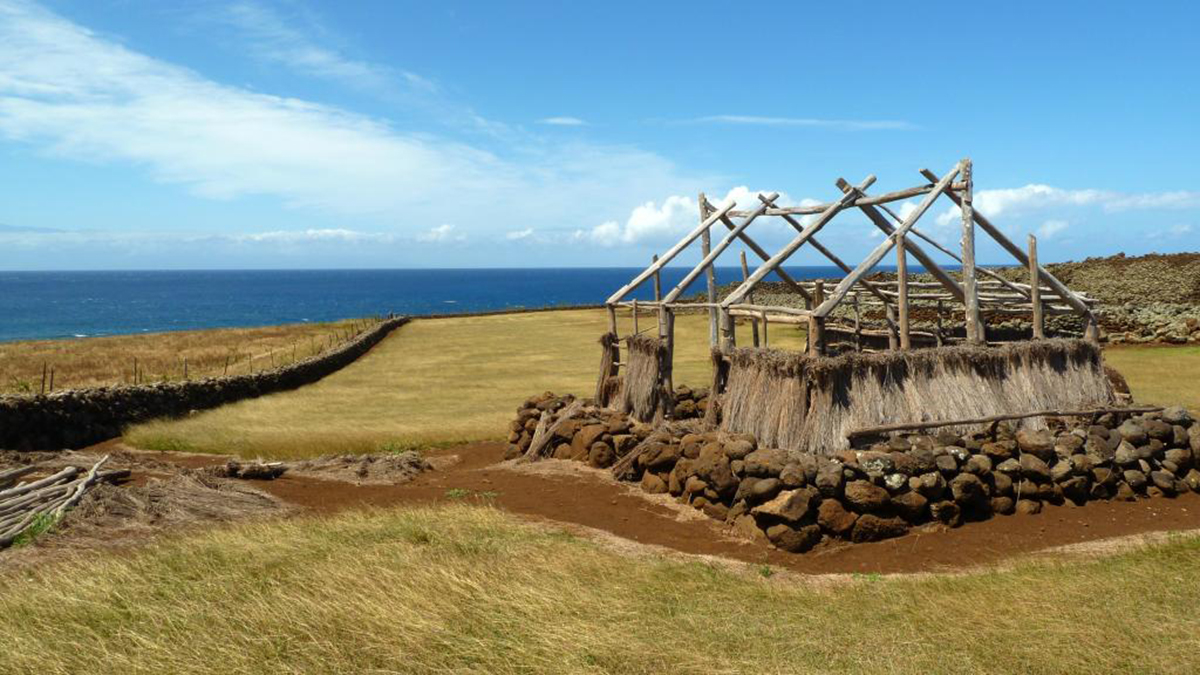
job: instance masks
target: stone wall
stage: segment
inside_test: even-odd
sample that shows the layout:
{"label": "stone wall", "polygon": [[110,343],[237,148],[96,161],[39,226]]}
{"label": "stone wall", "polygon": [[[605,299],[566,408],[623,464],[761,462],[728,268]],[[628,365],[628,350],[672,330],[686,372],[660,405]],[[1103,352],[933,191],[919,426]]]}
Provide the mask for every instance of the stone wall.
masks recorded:
{"label": "stone wall", "polygon": [[408,321],[408,316],[386,320],[331,351],[279,368],[254,374],[142,385],[66,390],[38,396],[0,396],[0,448],[23,450],[52,450],[83,447],[119,436],[126,425],[157,417],[181,415],[244,399],[296,388],[316,381],[352,363],[395,329]]}
{"label": "stone wall", "polygon": [[[652,428],[613,411],[587,407],[559,432],[554,456],[611,468],[616,479],[637,482],[649,493],[668,493],[730,527],[742,536],[767,540],[776,547],[795,552],[806,551],[824,540],[872,541],[899,536],[916,527],[951,526],[1013,513],[1036,514],[1044,504],[1085,503],[1090,500],[1168,497],[1190,490],[1200,493],[1200,425],[1181,407],[1134,417],[1107,415],[1069,425],[1051,420],[1051,429],[1014,431],[1006,425],[963,435],[901,434],[865,449],[843,451],[831,457],[798,451],[759,447],[754,436],[715,431],[696,418]],[[519,456],[523,440],[542,410],[561,411],[568,399],[547,394],[528,400],[510,426],[510,456]]]}

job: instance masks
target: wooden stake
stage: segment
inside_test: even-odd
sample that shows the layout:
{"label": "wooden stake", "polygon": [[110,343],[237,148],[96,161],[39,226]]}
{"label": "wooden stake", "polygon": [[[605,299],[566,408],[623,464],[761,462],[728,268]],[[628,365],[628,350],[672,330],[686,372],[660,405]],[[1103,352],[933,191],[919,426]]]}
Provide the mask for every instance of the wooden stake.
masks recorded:
{"label": "wooden stake", "polygon": [[[715,348],[718,344],[718,314],[716,308],[711,306],[716,301],[715,276],[711,263],[704,270],[706,282],[707,301],[710,305],[709,309],[710,327],[710,345]],[[711,224],[701,232],[701,250],[702,258],[707,260],[711,252]],[[698,201],[700,205],[700,218],[703,223],[707,216],[706,201],[704,193],[700,193]],[[676,293],[672,292],[668,297]]]}
{"label": "wooden stake", "polygon": [[41,383],[41,388],[40,392],[43,396],[46,392],[47,378],[47,363],[43,362],[42,376]]}
{"label": "wooden stake", "polygon": [[1030,295],[1032,307],[1032,339],[1041,339],[1045,338],[1044,327],[1043,307],[1041,301],[1040,281],[1038,272],[1037,251],[1037,241],[1034,235],[1030,234],[1028,238],[1028,245],[1030,284]]}
{"label": "wooden stake", "polygon": [[[751,318],[752,336],[752,343],[755,348],[760,347],[760,340],[758,320]],[[743,277],[743,283],[749,276],[747,258],[744,250],[740,254],[740,260]],[[754,304],[753,292],[747,295],[748,303]],[[765,325],[765,311],[763,314]]]}
{"label": "wooden stake", "polygon": [[984,338],[980,329],[980,315],[975,264],[975,250],[972,165],[969,159],[964,159],[961,164],[962,181],[965,186],[960,196],[960,205],[962,220],[962,270],[965,301],[965,315],[966,335],[969,342],[978,344],[983,342]]}
{"label": "wooden stake", "polygon": [[[824,317],[814,315],[809,315],[807,342],[809,356],[815,357],[821,355],[824,350]],[[824,285],[823,280],[819,279],[814,283],[813,304],[819,307],[824,301]]]}
{"label": "wooden stake", "polygon": [[861,314],[860,301],[860,294],[855,291],[853,298],[854,320],[854,330],[855,352],[862,352]]}
{"label": "wooden stake", "polygon": [[898,301],[900,350],[911,350],[911,340],[909,320],[909,308],[907,262],[907,257],[905,245],[905,237],[903,233],[898,236],[896,244],[897,258],[897,275],[899,296]]}
{"label": "wooden stake", "polygon": [[935,334],[937,347],[943,346],[943,318],[944,304],[942,300],[937,300],[936,319],[936,330]]}
{"label": "wooden stake", "polygon": [[638,303],[636,298],[632,300],[632,312],[633,334],[639,334]]}

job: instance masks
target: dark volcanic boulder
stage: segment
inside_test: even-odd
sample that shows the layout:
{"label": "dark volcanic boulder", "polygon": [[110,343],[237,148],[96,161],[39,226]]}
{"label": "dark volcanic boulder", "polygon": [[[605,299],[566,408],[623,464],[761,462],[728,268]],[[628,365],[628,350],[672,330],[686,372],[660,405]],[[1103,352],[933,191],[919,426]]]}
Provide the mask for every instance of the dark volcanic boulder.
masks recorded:
{"label": "dark volcanic boulder", "polygon": [[885,518],[872,514],[864,514],[859,517],[855,523],[851,533],[851,540],[857,543],[876,541],[901,536],[907,532],[909,526],[903,519],[896,517]]}
{"label": "dark volcanic boulder", "polygon": [[857,480],[849,483],[845,486],[844,493],[845,502],[854,510],[860,512],[867,512],[878,511],[888,504],[889,496],[886,490],[867,481]]}

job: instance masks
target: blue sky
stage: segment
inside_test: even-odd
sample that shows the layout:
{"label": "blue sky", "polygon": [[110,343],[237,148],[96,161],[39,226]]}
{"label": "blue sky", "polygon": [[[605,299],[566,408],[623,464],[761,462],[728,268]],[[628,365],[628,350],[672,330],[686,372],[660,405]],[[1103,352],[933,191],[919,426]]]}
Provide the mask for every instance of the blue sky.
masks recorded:
{"label": "blue sky", "polygon": [[[749,204],[757,191],[779,191],[787,203],[836,198],[835,179],[878,175],[874,192],[917,185],[921,166],[942,173],[966,155],[974,161],[978,208],[1016,238],[1037,232],[1045,260],[1200,249],[1199,88],[1199,11],[1190,3],[882,3],[860,4],[321,2],[314,0],[181,2],[0,0],[0,269],[610,266],[641,264],[695,224],[697,192]],[[879,241],[863,217],[849,212],[828,226],[822,241],[854,261]],[[958,241],[957,222],[943,199],[920,226],[948,244]],[[763,221],[749,231],[770,249],[789,239],[787,226]],[[997,247],[983,245],[980,260],[1007,262]],[[814,252],[802,250],[796,264],[821,264]]]}

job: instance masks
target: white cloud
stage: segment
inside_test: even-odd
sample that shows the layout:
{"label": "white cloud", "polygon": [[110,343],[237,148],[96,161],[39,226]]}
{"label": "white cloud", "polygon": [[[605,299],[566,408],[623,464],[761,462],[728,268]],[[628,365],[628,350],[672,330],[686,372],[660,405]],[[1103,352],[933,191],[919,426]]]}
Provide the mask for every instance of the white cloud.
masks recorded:
{"label": "white cloud", "polygon": [[1050,219],[1043,222],[1037,231],[1039,237],[1047,239],[1052,238],[1069,227],[1069,222],[1058,219]]}
{"label": "white cloud", "polygon": [[373,242],[389,242],[395,239],[394,235],[383,233],[370,233],[347,229],[335,228],[326,229],[310,229],[295,231],[280,230],[257,233],[229,235],[229,239],[239,242],[276,242],[290,244],[296,244],[310,242],[328,242],[332,241],[352,243]]}
{"label": "white cloud", "polygon": [[779,127],[796,127],[821,128],[851,131],[890,130],[905,130],[917,128],[912,123],[898,120],[855,120],[776,117],[745,115],[714,115],[695,119],[694,122]]}
{"label": "white cloud", "polygon": [[522,230],[510,231],[505,234],[505,239],[512,241],[527,239],[531,237],[534,233],[534,228],[526,228]]}
{"label": "white cloud", "polygon": [[553,117],[548,117],[539,120],[539,123],[546,125],[557,126],[586,126],[587,122],[579,118],[567,116],[557,116]]}
{"label": "white cloud", "polygon": [[464,242],[467,238],[465,234],[458,232],[456,226],[452,224],[443,224],[417,235],[416,239],[421,242],[434,243]]}
{"label": "white cloud", "polygon": [[[321,213],[367,217],[402,228],[404,223],[440,222],[445,208],[491,215],[486,227],[537,228],[593,218],[597,212],[615,214],[626,205],[709,181],[711,177],[683,176],[672,163],[655,154],[624,146],[554,142],[526,135],[487,149],[430,133],[405,131],[383,120],[308,101],[263,93],[214,82],[191,70],[140,54],[37,6],[18,0],[0,0],[0,139],[20,142],[61,158],[136,167],[162,182],[182,184],[197,195],[221,200],[259,194],[278,198],[287,206]],[[308,52],[294,45],[285,30],[271,44],[281,58],[333,77],[373,67],[329,52]]]}
{"label": "white cloud", "polygon": [[[974,193],[973,205],[979,212],[990,218],[1009,213],[1026,213],[1050,208],[1073,207],[1098,207],[1107,212],[1116,212],[1136,210],[1173,209],[1195,208],[1200,205],[1200,192],[1182,191],[1151,193],[1125,193],[1095,189],[1070,190],[1042,184],[1030,184],[1017,188],[993,189],[980,190]],[[940,225],[945,225],[961,217],[957,206],[950,206],[936,218]]]}

